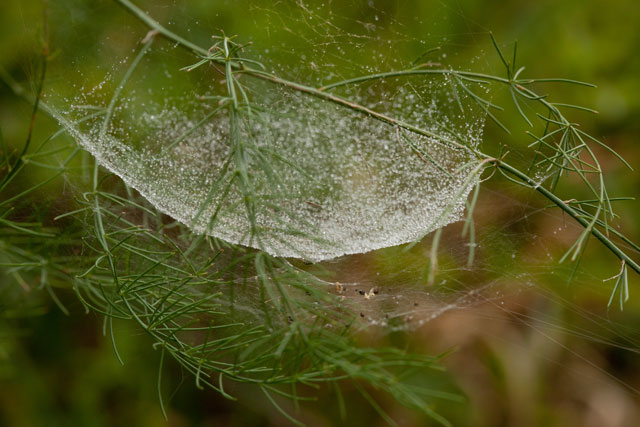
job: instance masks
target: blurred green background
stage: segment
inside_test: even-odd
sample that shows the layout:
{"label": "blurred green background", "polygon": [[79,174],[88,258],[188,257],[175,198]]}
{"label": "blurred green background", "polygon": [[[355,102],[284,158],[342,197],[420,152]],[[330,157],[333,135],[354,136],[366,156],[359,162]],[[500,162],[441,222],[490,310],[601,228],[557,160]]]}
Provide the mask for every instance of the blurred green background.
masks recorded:
{"label": "blurred green background", "polygon": [[[445,313],[414,331],[400,332],[384,337],[363,337],[363,342],[391,341],[428,354],[456,349],[444,362],[449,374],[423,380],[458,390],[467,398],[463,404],[446,403],[438,409],[456,425],[493,426],[573,425],[588,426],[634,426],[640,424],[640,296],[637,277],[631,277],[631,299],[623,312],[606,308],[611,284],[601,281],[616,274],[619,264],[593,242],[588,248],[581,278],[570,285],[550,274],[541,275],[537,288],[516,293],[498,303],[491,302]],[[455,63],[468,64],[478,57],[493,59],[488,32],[493,32],[506,48],[519,40],[519,63],[526,66],[528,76],[563,77],[596,83],[599,88],[586,90],[570,86],[552,86],[553,98],[597,108],[600,115],[572,114],[586,131],[603,139],[637,169],[640,165],[640,6],[634,1],[599,2],[591,1],[502,1],[375,1],[375,7],[388,19],[381,32],[403,27],[403,33],[441,45],[456,55]],[[125,365],[119,365],[108,338],[102,335],[102,317],[86,313],[71,291],[57,291],[71,315],[65,316],[51,301],[46,292],[14,293],[19,284],[8,274],[1,275],[0,298],[0,426],[164,425],[156,390],[158,356],[145,335],[133,323],[116,323],[117,337]],[[231,391],[240,401],[229,402],[213,392],[196,390],[192,378],[170,362],[165,367],[165,398],[168,402],[169,425],[184,426],[249,425],[287,425],[287,421],[251,388],[238,385]],[[0,3],[0,68],[30,89],[36,80],[42,33],[43,2],[6,0]],[[232,1],[216,3],[215,8],[206,1],[175,2],[155,0],[137,3],[161,22],[172,21],[178,31],[188,31],[187,36],[204,44],[221,28],[240,34],[260,32]],[[60,16],[67,12],[69,30],[63,33],[74,40],[72,49],[88,49],[93,32],[112,32],[114,47],[126,51],[134,46],[118,43],[118,32],[134,27],[144,35],[144,30],[114,2],[69,0],[62,7],[51,1],[55,24],[61,25]],[[514,245],[540,260],[544,251],[560,255],[569,241],[556,238],[559,217],[537,216],[528,221],[524,231],[516,228],[509,232],[524,234],[507,244],[495,263],[508,263]],[[514,188],[501,197],[493,193],[506,185],[490,182],[482,195],[478,221],[489,227],[523,217],[527,210],[544,204]],[[9,151],[21,148],[29,127],[31,106],[0,82],[0,128]],[[640,196],[640,175],[629,171],[604,151],[601,155],[611,196]],[[320,390],[320,402],[301,407],[300,418],[310,425],[338,425],[331,390]],[[348,425],[385,425],[357,393],[347,388]],[[618,205],[621,227],[635,242],[640,241],[639,201],[633,200]],[[399,406],[382,393],[374,394],[400,425],[425,425],[428,421]],[[371,19],[369,2],[345,1],[344,12],[354,23]],[[58,127],[42,113],[37,119],[34,140],[42,140]],[[67,66],[81,67],[87,76],[108,62],[85,52],[86,62]],[[521,144],[517,137],[507,137],[489,124],[484,140]],[[390,252],[358,259],[353,268],[362,268],[364,262],[392,262],[399,257]],[[63,199],[65,180],[49,184],[42,197]],[[42,179],[36,172],[23,175],[17,185],[26,187]],[[428,28],[403,24],[409,13]],[[544,248],[527,241],[534,231],[545,243]],[[536,276],[536,265],[522,271]],[[506,122],[519,120],[513,111]],[[64,200],[54,207],[65,212]],[[307,6],[323,2],[306,1]],[[69,48],[53,45],[52,50]]]}

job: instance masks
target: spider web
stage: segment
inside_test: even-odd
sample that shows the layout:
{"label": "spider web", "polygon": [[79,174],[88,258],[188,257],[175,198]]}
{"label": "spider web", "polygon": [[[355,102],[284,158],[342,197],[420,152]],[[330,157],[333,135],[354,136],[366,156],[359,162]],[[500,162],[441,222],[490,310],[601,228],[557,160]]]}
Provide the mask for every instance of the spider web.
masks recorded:
{"label": "spider web", "polygon": [[[476,228],[488,223],[486,231],[478,232],[476,263],[467,267],[469,242],[460,236],[466,197],[478,180],[469,180],[469,155],[425,137],[414,137],[413,143],[437,161],[427,162],[398,137],[399,129],[327,102],[244,76],[242,81],[260,116],[249,128],[261,150],[279,153],[282,192],[261,171],[254,179],[259,202],[258,224],[265,230],[261,248],[273,254],[324,262],[313,266],[292,260],[324,281],[324,287],[357,314],[362,329],[410,331],[452,313],[473,310],[490,319],[500,318],[581,339],[638,353],[637,336],[609,319],[603,309],[587,310],[544,287],[572,275],[572,265],[560,268],[552,261],[557,255],[556,231],[576,236],[578,228],[523,196],[505,196],[491,190],[482,191],[479,204],[485,208]],[[212,115],[225,88],[224,75],[215,67],[203,67],[190,72],[180,71],[198,60],[170,42],[157,40],[142,59],[116,101],[112,118],[104,131],[104,116],[93,114],[109,105],[126,71],[140,51],[146,29],[120,11],[124,23],[116,40],[107,32],[92,39],[92,57],[70,57],[59,70],[51,71],[47,101],[79,144],[155,207],[199,233],[207,233],[236,244],[259,246],[250,234],[241,190],[232,187],[224,198],[209,200],[209,190],[220,175],[229,154],[229,121],[223,111]],[[456,66],[456,47],[443,36],[431,36],[423,31],[429,25],[412,17],[408,6],[396,5],[392,11],[375,7],[374,2],[308,4],[304,2],[283,2],[267,5],[260,1],[209,4],[203,16],[190,17],[179,3],[167,3],[170,29],[207,44],[212,33],[240,34],[240,43],[251,42],[243,54],[263,64],[266,70],[286,79],[315,87],[362,75],[406,68],[417,62]],[[335,90],[342,97],[474,147],[481,143],[485,114],[449,82],[445,76],[378,80]],[[447,224],[438,256],[439,263],[434,283],[427,284],[432,265],[431,237],[408,251],[395,245],[412,241]],[[264,321],[255,281],[241,279],[256,291],[235,299],[235,304],[256,321]],[[571,286],[579,286],[601,299],[608,291],[593,273],[578,271]],[[540,327],[552,305],[586,320],[585,330],[555,319]],[[99,63],[94,74],[69,74],[74,65],[112,54],[119,53],[115,60]],[[522,310],[522,297],[546,303],[544,310]],[[501,205],[510,207],[503,223],[491,210]],[[71,38],[84,30],[79,23],[61,37]],[[550,224],[554,232],[537,234],[538,223]],[[219,211],[218,221],[212,228],[206,218]],[[180,141],[168,154],[162,149],[174,141]],[[246,26],[231,18],[241,13]],[[418,58],[435,46],[444,48]],[[72,86],[66,82],[85,81]]]}
{"label": "spider web", "polygon": [[[370,82],[335,91],[337,95],[390,117],[418,126],[439,137],[409,135],[406,131],[356,111],[247,76],[238,78],[254,112],[241,129],[242,146],[231,145],[231,117],[218,105],[224,94],[224,76],[213,66],[189,72],[179,71],[194,62],[193,56],[161,40],[140,61],[129,80],[117,82],[133,59],[122,59],[99,84],[81,91],[61,114],[77,141],[106,167],[139,192],[156,207],[199,233],[206,233],[233,243],[257,247],[277,256],[293,256],[315,261],[392,246],[416,240],[433,230],[461,218],[467,194],[477,181],[465,165],[472,160],[469,152],[443,143],[441,137],[475,149],[480,140],[484,114],[464,93],[459,93],[447,78],[416,77]],[[387,71],[410,61],[387,54],[410,42],[404,37],[393,43],[382,37],[375,23],[358,22],[359,33],[344,30],[349,21],[320,6],[313,11],[301,3],[270,11],[251,3],[237,6],[238,10],[248,9],[256,32],[242,35],[253,43],[245,52],[279,77],[315,86],[342,76]],[[247,157],[241,168],[236,165],[235,173],[248,173],[250,182],[235,183],[227,165],[240,155]],[[94,48],[98,55],[107,54],[104,39]],[[291,22],[308,23],[292,35]],[[101,103],[108,110],[107,117],[95,114]],[[135,45],[141,34],[132,30],[130,44]],[[249,213],[247,197],[255,204]]]}

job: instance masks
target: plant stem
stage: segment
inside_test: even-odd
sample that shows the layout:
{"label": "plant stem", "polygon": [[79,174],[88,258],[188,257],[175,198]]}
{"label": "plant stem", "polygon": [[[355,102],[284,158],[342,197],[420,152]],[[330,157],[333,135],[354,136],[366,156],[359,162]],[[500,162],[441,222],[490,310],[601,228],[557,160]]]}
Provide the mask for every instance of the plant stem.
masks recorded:
{"label": "plant stem", "polygon": [[[382,73],[359,77],[319,88],[315,88],[290,81],[269,73],[247,67],[243,64],[232,63],[231,68],[257,78],[277,84],[345,107],[386,123],[429,138],[435,138],[461,149],[469,150],[484,161],[492,164],[536,190],[573,218],[606,246],[616,256],[640,275],[640,266],[606,236],[587,221],[575,210],[552,192],[537,183],[525,173],[505,162],[501,159],[497,159],[459,142],[444,138],[429,131],[375,111],[359,104],[326,92],[326,90],[343,85],[388,77],[425,74],[451,74],[453,70],[431,70],[419,69]],[[181,37],[167,29],[134,4],[129,0],[115,0],[146,24],[158,33],[201,56],[210,56],[207,50]],[[455,71],[459,75],[472,78],[481,78],[511,85],[515,84],[513,80],[479,73]],[[224,65],[225,61],[212,59],[213,61]],[[552,105],[543,100],[544,104],[555,109]],[[560,78],[554,80],[565,81]]]}
{"label": "plant stem", "polygon": [[[495,162],[498,167],[521,180],[533,188],[551,201],[585,228],[590,226],[587,220],[567,203],[552,192],[541,185],[539,185],[530,177],[526,174],[510,165],[496,158]],[[589,232],[599,240],[622,261],[638,273],[640,274],[640,265],[633,260],[614,243],[599,230],[592,226]]]}

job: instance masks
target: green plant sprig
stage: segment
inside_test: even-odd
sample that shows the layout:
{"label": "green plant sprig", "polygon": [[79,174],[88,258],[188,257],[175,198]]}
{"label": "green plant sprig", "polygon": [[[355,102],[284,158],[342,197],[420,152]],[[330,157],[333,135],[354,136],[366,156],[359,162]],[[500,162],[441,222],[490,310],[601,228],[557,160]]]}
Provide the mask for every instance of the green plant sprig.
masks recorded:
{"label": "green plant sprig", "polygon": [[[86,270],[78,275],[75,288],[80,299],[90,309],[111,318],[132,319],[155,340],[165,358],[171,356],[196,378],[196,386],[215,389],[228,399],[235,399],[224,389],[224,382],[231,381],[254,384],[270,396],[274,394],[296,401],[308,399],[295,391],[300,384],[314,389],[317,385],[344,380],[361,381],[381,390],[389,390],[400,402],[426,413],[445,425],[449,423],[424,402],[426,392],[431,397],[458,400],[456,396],[434,390],[430,392],[404,384],[401,380],[408,370],[435,368],[439,358],[411,355],[399,350],[361,348],[350,342],[351,317],[324,289],[317,286],[315,278],[293,267],[285,260],[271,257],[262,252],[251,252],[241,256],[227,253],[220,243],[209,238],[191,243],[149,231],[133,224],[122,215],[115,214],[110,206],[115,203],[119,211],[138,210],[139,202],[125,198],[104,197],[105,191],[95,191],[83,201],[83,213],[102,216],[103,229],[93,226],[95,235],[85,243],[94,252],[85,256]],[[213,256],[193,256],[209,252],[199,249],[206,240],[213,242]],[[243,316],[238,310],[255,299],[262,302]],[[244,271],[236,279],[233,270],[249,262],[252,274]],[[110,320],[106,331],[111,334],[115,352],[119,355]],[[142,211],[150,224],[158,220],[151,212]]]}

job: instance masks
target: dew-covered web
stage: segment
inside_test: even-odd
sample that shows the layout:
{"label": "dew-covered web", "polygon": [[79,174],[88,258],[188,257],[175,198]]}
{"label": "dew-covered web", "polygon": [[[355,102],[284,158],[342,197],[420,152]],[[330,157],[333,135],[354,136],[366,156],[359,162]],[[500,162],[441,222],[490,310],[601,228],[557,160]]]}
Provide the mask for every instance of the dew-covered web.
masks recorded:
{"label": "dew-covered web", "polygon": [[[249,76],[239,78],[252,112],[241,120],[239,143],[232,143],[229,109],[216,109],[227,90],[220,67],[206,66],[188,72],[179,70],[198,60],[165,41],[158,41],[142,58],[126,84],[120,81],[136,55],[123,58],[98,87],[81,90],[63,113],[79,143],[161,211],[189,226],[197,233],[206,233],[233,243],[253,246],[278,256],[291,256],[318,261],[410,242],[462,217],[466,195],[476,182],[469,177],[470,152],[442,141],[447,139],[474,149],[482,136],[483,113],[464,93],[458,93],[446,76],[377,80],[334,90],[333,95],[426,130],[437,137],[418,135],[347,107]],[[371,8],[371,22],[353,22],[320,5],[311,9],[300,3],[272,11],[258,5],[248,5],[257,33],[241,34],[238,43],[251,42],[242,55],[262,63],[265,70],[285,79],[316,87],[345,78],[402,68],[416,58],[404,58],[400,50],[417,41],[394,33],[387,35],[375,23],[384,18],[377,9]],[[118,94],[108,115],[95,115],[94,103],[109,102]],[[233,177],[239,172],[248,173],[247,183]]]}
{"label": "dew-covered web", "polygon": [[[246,94],[242,117],[231,119],[228,106],[220,103],[229,93],[224,66],[208,64],[186,71],[201,58],[158,35],[146,49],[141,42],[149,29],[119,9],[123,25],[116,30],[77,38],[88,29],[76,23],[62,37],[92,46],[87,57],[68,56],[50,71],[46,101],[80,146],[147,200],[154,208],[185,225],[197,235],[208,235],[236,244],[257,248],[277,256],[291,257],[291,263],[319,278],[326,290],[357,315],[357,324],[403,330],[417,327],[450,312],[469,307],[486,307],[526,322],[535,322],[536,316],[505,305],[508,296],[535,294],[548,303],[552,300],[537,285],[555,273],[548,263],[557,255],[545,242],[553,235],[542,235],[528,222],[533,206],[489,189],[480,191],[476,242],[461,237],[462,222],[469,193],[479,178],[470,174],[475,164],[471,150],[481,144],[485,114],[447,74],[377,79],[330,89],[327,93],[429,132],[432,137],[417,134],[351,108],[285,85],[239,73],[238,80]],[[473,64],[457,64],[454,47],[444,37],[429,35],[429,23],[417,20],[406,5],[383,10],[370,2],[327,2],[323,3],[236,1],[208,5],[197,18],[185,14],[178,2],[149,12],[172,30],[206,49],[218,39],[209,38],[238,35],[233,41],[246,47],[238,55],[260,63],[266,73],[316,89],[350,78],[416,66],[473,69]],[[257,277],[240,277],[237,282],[254,291],[234,296],[237,309],[261,322],[265,315]],[[542,221],[575,236],[578,229],[550,211],[541,210]],[[409,250],[399,245],[419,239],[446,225],[436,257],[432,257],[432,235]],[[597,332],[572,330],[554,323],[556,330],[598,342]],[[619,346],[638,348],[633,334],[621,335]],[[92,73],[74,71],[76,65],[96,62]],[[474,264],[468,265],[470,244],[478,250]]]}

